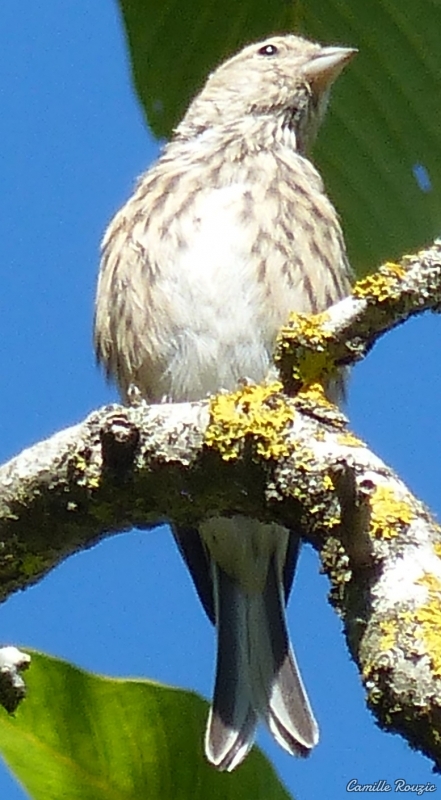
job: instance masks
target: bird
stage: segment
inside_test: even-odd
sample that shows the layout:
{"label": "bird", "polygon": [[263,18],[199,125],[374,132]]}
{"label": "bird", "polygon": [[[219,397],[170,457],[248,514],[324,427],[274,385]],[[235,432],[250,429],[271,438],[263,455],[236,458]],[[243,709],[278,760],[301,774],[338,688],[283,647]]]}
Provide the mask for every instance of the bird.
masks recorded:
{"label": "bird", "polygon": [[[355,48],[321,45],[288,32],[246,46],[211,72],[153,166],[140,178],[130,199],[115,215],[104,236],[95,307],[94,336],[96,353],[109,378],[116,381],[123,399],[130,402],[133,389],[149,403],[198,401],[217,393],[237,390],[243,380],[258,383],[275,374],[274,352],[277,333],[292,311],[317,314],[350,293],[352,276],[339,217],[309,154],[326,111],[331,85],[356,52]],[[254,741],[258,722],[263,720],[279,744],[292,755],[307,756],[318,742],[319,732],[287,632],[285,608],[291,590],[300,542],[299,534],[280,525],[234,513],[206,516],[196,529],[171,527],[204,609],[217,631],[217,656],[214,692],[205,735],[205,758],[219,770],[231,771],[243,761]]]}

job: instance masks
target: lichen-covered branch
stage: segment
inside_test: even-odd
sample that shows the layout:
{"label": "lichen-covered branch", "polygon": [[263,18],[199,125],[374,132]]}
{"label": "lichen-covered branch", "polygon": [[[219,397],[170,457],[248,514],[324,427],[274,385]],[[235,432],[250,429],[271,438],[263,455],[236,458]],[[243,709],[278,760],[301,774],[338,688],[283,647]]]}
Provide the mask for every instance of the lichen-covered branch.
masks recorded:
{"label": "lichen-covered branch", "polygon": [[[367,351],[377,336],[423,308],[437,309],[441,300],[439,259],[441,246],[437,244],[414,260],[408,258],[405,266],[386,266],[383,272],[358,284],[353,297],[306,325],[305,318],[295,317],[287,334],[292,352],[279,354],[285,384],[243,385],[237,391],[194,404],[111,406],[94,412],[86,421],[34,446],[0,468],[0,599],[36,581],[70,554],[94,544],[102,538],[135,526],[145,528],[166,520],[183,527],[194,527],[208,515],[242,514],[281,524],[300,533],[316,547],[331,583],[331,600],[343,619],[349,648],[360,670],[370,706],[383,728],[399,732],[441,766],[441,529],[403,483],[349,430],[345,417],[325,399],[319,379],[329,377],[336,367]],[[285,391],[294,383],[301,390],[292,398]]]}
{"label": "lichen-covered branch", "polygon": [[137,526],[148,527],[174,515],[186,503],[181,493],[187,465],[200,450],[203,436],[199,418],[202,412],[199,406],[170,406],[142,407],[127,409],[119,406],[110,406],[95,412],[83,422],[29,448],[0,468],[0,601],[16,590],[32,584],[69,555],[97,543],[101,538]]}
{"label": "lichen-covered branch", "polygon": [[431,247],[411,256],[406,256],[398,263],[386,263],[379,270],[356,283],[351,296],[336,304],[325,312],[317,315],[292,314],[289,323],[280,331],[277,360],[285,387],[293,391],[306,384],[321,380],[327,375],[333,375],[338,368],[352,364],[364,358],[379,338],[411,317],[429,310],[439,312],[441,308],[441,239],[437,239]]}

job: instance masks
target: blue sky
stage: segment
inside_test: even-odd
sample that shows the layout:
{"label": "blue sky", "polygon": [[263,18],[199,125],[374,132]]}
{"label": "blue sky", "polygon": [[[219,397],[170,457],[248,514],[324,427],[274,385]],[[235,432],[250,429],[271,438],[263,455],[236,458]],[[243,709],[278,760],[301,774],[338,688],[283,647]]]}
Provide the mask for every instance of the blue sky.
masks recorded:
{"label": "blue sky", "polygon": [[[0,293],[0,371],[3,377],[0,395],[0,461],[4,461],[26,446],[84,418],[89,411],[116,398],[95,367],[91,341],[91,323],[100,238],[109,219],[129,193],[135,179],[159,150],[149,135],[131,85],[125,42],[115,2],[107,0],[91,3],[85,0],[41,0],[26,5],[26,13],[17,12],[17,4],[5,0],[0,7]],[[115,675],[144,676],[211,694],[215,640],[168,532],[163,528],[116,537],[67,561],[35,587],[13,597],[0,608],[0,641],[31,646],[68,659],[90,670]],[[318,574],[318,561],[311,548],[305,548],[289,611],[290,626],[301,668],[321,730],[321,744],[307,762],[294,760],[279,750],[265,733],[259,737],[292,794],[305,799],[321,797],[325,786],[328,800],[341,798],[351,777],[363,783],[404,778],[410,783],[433,781],[429,761],[411,751],[401,739],[380,732],[364,706],[363,691],[341,635],[341,624],[327,603],[327,579]],[[406,325],[379,344],[367,361],[354,371],[348,409],[354,430],[396,469],[413,490],[440,516],[441,430],[440,400],[441,320],[430,316]],[[0,763],[0,798],[21,800],[26,796]]]}

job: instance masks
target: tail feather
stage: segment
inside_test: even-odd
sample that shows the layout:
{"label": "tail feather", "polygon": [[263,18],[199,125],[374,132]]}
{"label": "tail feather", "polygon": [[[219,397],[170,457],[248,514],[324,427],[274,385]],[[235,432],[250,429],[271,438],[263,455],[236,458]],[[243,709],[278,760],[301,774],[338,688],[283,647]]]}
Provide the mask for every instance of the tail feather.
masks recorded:
{"label": "tail feather", "polygon": [[289,642],[285,621],[283,588],[278,580],[275,561],[272,557],[264,593],[247,593],[219,567],[215,566],[215,579],[216,615],[218,631],[218,659],[213,704],[208,721],[206,737],[206,754],[209,761],[222,770],[233,770],[244,758],[253,744],[258,717],[264,719],[278,743],[292,754],[306,756],[318,741],[318,729]]}
{"label": "tail feather", "polygon": [[245,758],[254,741],[257,719],[253,706],[248,676],[248,647],[242,633],[247,630],[247,607],[243,600],[243,595],[237,583],[216,565],[213,565],[213,578],[217,627],[217,656],[216,675],[213,701],[208,720],[205,741],[205,750],[208,760],[219,769],[231,771]]}
{"label": "tail feather", "polygon": [[268,726],[276,741],[291,754],[303,757],[308,756],[313,747],[318,743],[319,735],[318,727],[310,706],[293,653],[290,651],[287,655],[284,663],[278,674],[271,696],[265,719]]}
{"label": "tail feather", "polygon": [[181,552],[187,563],[206,613],[217,629],[217,662],[214,695],[205,737],[205,751],[208,760],[220,770],[231,771],[243,760],[252,746],[259,717],[265,722],[278,743],[293,755],[306,756],[318,741],[318,730],[289,641],[284,610],[292,584],[299,546],[298,536],[279,525],[263,523],[236,515],[232,517],[208,518],[198,531],[180,528],[173,531]]}
{"label": "tail feather", "polygon": [[[319,732],[288,637],[286,621],[284,597],[273,557],[269,567],[265,591],[262,597],[260,620],[255,625],[251,622],[251,629],[260,630],[261,643],[257,642],[250,653],[251,660],[257,657],[262,675],[259,685],[260,693],[256,700],[259,713],[265,720],[271,732],[280,745],[293,755],[306,756],[318,742]],[[264,640],[268,641],[269,655],[265,659]]]}

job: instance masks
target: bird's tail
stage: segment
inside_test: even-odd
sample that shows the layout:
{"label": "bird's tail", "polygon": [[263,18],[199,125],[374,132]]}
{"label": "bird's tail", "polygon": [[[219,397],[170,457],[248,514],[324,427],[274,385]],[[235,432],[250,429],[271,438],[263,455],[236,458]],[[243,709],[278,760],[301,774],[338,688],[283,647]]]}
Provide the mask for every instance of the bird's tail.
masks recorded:
{"label": "bird's tail", "polygon": [[253,743],[258,719],[262,718],[279,744],[292,754],[306,756],[318,741],[318,730],[288,638],[285,617],[285,596],[278,575],[274,556],[270,562],[264,592],[248,593],[217,564],[213,564],[213,584],[217,633],[217,664],[214,696],[206,730],[205,747],[208,760],[219,769],[231,771],[244,759]]}

